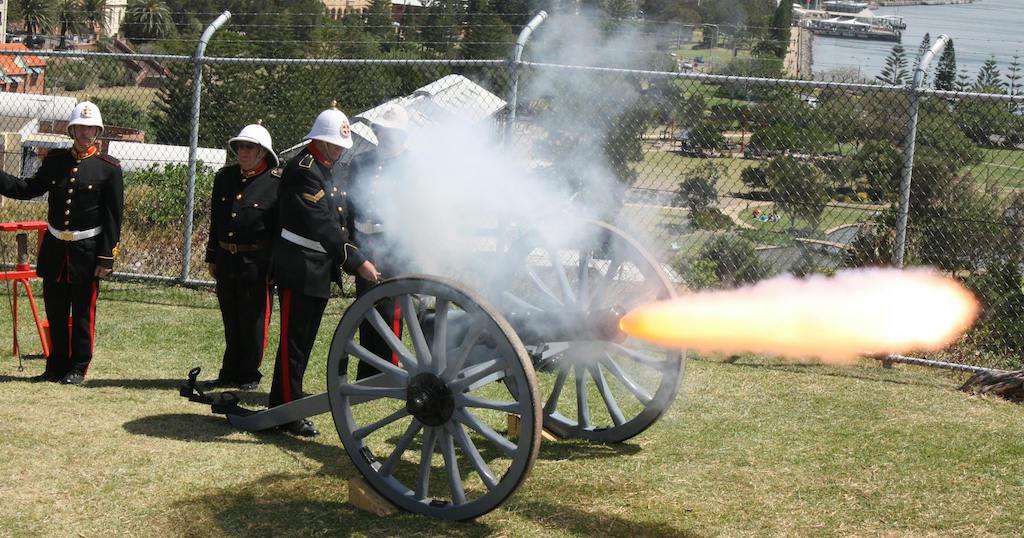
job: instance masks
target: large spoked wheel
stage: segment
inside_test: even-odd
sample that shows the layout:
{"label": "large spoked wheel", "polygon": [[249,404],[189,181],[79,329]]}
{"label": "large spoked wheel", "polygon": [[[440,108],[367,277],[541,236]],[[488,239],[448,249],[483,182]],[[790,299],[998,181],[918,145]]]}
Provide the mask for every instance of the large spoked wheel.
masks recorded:
{"label": "large spoked wheel", "polygon": [[[533,360],[541,388],[545,428],[560,436],[603,442],[622,442],[635,436],[654,424],[675,400],[686,361],[681,350],[659,348],[614,331],[596,336],[591,327],[579,327],[579,331],[556,340],[532,342],[524,330],[523,340]],[[608,223],[574,218],[543,226],[514,242],[507,251],[515,268],[496,303],[510,320],[556,312],[591,313],[582,317],[585,324],[600,319],[613,319],[617,330],[617,316],[643,303],[675,297],[675,291],[663,269],[635,240]]]}
{"label": "large spoked wheel", "polygon": [[[452,521],[478,517],[496,508],[516,490],[529,473],[539,451],[541,415],[535,372],[522,344],[503,317],[479,297],[456,283],[433,277],[414,275],[385,281],[354,302],[341,319],[330,348],[327,381],[331,410],[340,439],[356,467],[377,492],[407,511]],[[520,416],[518,437],[507,434],[508,414]]]}

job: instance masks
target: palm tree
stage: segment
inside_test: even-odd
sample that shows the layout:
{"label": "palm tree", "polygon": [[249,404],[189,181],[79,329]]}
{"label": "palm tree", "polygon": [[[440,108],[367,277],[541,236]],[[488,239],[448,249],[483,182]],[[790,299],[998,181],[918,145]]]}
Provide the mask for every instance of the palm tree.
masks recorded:
{"label": "palm tree", "polygon": [[81,0],[59,0],[56,5],[57,17],[60,29],[60,39],[59,48],[63,49],[66,45],[66,39],[69,32],[78,32],[84,28],[84,21],[82,17],[82,9]]}
{"label": "palm tree", "polygon": [[16,0],[11,4],[14,8],[11,19],[20,20],[24,22],[28,36],[28,41],[31,42],[34,35],[40,32],[46,32],[52,28],[54,21],[53,16],[54,6],[50,0]]}
{"label": "palm tree", "polygon": [[94,33],[99,35],[106,26],[106,0],[82,0],[82,9],[84,21],[90,26]]}
{"label": "palm tree", "polygon": [[173,29],[173,23],[170,12],[165,2],[161,0],[132,0],[129,4],[125,14],[126,27],[126,35],[135,38],[155,38],[167,36]]}

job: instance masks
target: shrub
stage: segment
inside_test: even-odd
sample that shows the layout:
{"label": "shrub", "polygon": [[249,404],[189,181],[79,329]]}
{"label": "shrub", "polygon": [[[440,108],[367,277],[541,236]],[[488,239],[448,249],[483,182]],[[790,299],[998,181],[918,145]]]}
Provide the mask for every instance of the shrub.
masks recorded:
{"label": "shrub", "polygon": [[58,62],[51,62],[47,69],[47,79],[50,86],[62,87],[65,91],[80,91],[91,85],[95,85],[98,79],[96,70],[89,62],[78,60],[66,60]]}
{"label": "shrub", "polygon": [[[157,229],[178,229],[182,224],[182,218],[185,205],[188,168],[187,164],[170,164],[165,166],[154,165],[145,170],[132,172],[125,177],[126,190],[125,221],[130,222],[135,226],[142,226]],[[201,223],[209,220],[210,210],[210,199],[215,171],[201,162],[197,166],[193,213],[194,223]]]}

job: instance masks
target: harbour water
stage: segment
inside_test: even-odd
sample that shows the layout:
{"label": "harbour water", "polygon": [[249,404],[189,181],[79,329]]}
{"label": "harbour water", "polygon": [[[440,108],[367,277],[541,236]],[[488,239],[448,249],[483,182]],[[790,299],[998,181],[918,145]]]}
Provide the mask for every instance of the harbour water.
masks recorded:
{"label": "harbour water", "polygon": [[[967,70],[969,77],[973,80],[979,68],[987,58],[994,55],[1003,75],[1014,54],[1019,54],[1024,66],[1024,34],[1020,33],[1024,25],[1024,0],[979,0],[971,4],[949,5],[924,5],[880,8],[873,11],[878,15],[897,15],[903,17],[907,25],[901,38],[909,59],[915,55],[925,33],[930,33],[932,39],[944,33],[954,39],[958,68]],[[815,75],[836,68],[857,67],[865,78],[872,79],[880,72],[894,43],[816,36],[814,40],[812,67]]]}

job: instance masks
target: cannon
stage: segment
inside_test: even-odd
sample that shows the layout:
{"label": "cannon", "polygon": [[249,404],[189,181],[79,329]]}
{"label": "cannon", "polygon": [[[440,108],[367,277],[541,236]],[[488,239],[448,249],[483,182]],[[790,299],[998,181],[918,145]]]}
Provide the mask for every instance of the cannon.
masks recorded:
{"label": "cannon", "polygon": [[[525,234],[501,250],[510,270],[478,279],[483,293],[450,278],[411,273],[384,281],[347,308],[335,330],[327,361],[327,391],[260,412],[241,407],[233,394],[205,395],[195,387],[198,369],[194,369],[180,394],[210,405],[241,430],[260,431],[298,419],[330,412],[346,453],[369,485],[392,504],[411,512],[448,520],[472,519],[493,510],[514,493],[528,475],[539,452],[542,428],[562,437],[604,442],[623,442],[651,426],[670,406],[679,388],[685,358],[680,350],[658,349],[628,338],[618,330],[618,319],[636,304],[674,297],[674,289],[663,270],[639,244],[616,227],[598,221],[584,221],[571,241],[553,242],[536,233]],[[380,358],[359,344],[359,326],[366,321],[387,341],[393,356]],[[401,339],[375,306],[390,299],[401,309]],[[380,373],[364,379],[355,379],[359,360],[373,365]],[[508,416],[518,417],[518,431],[510,432]]]}

